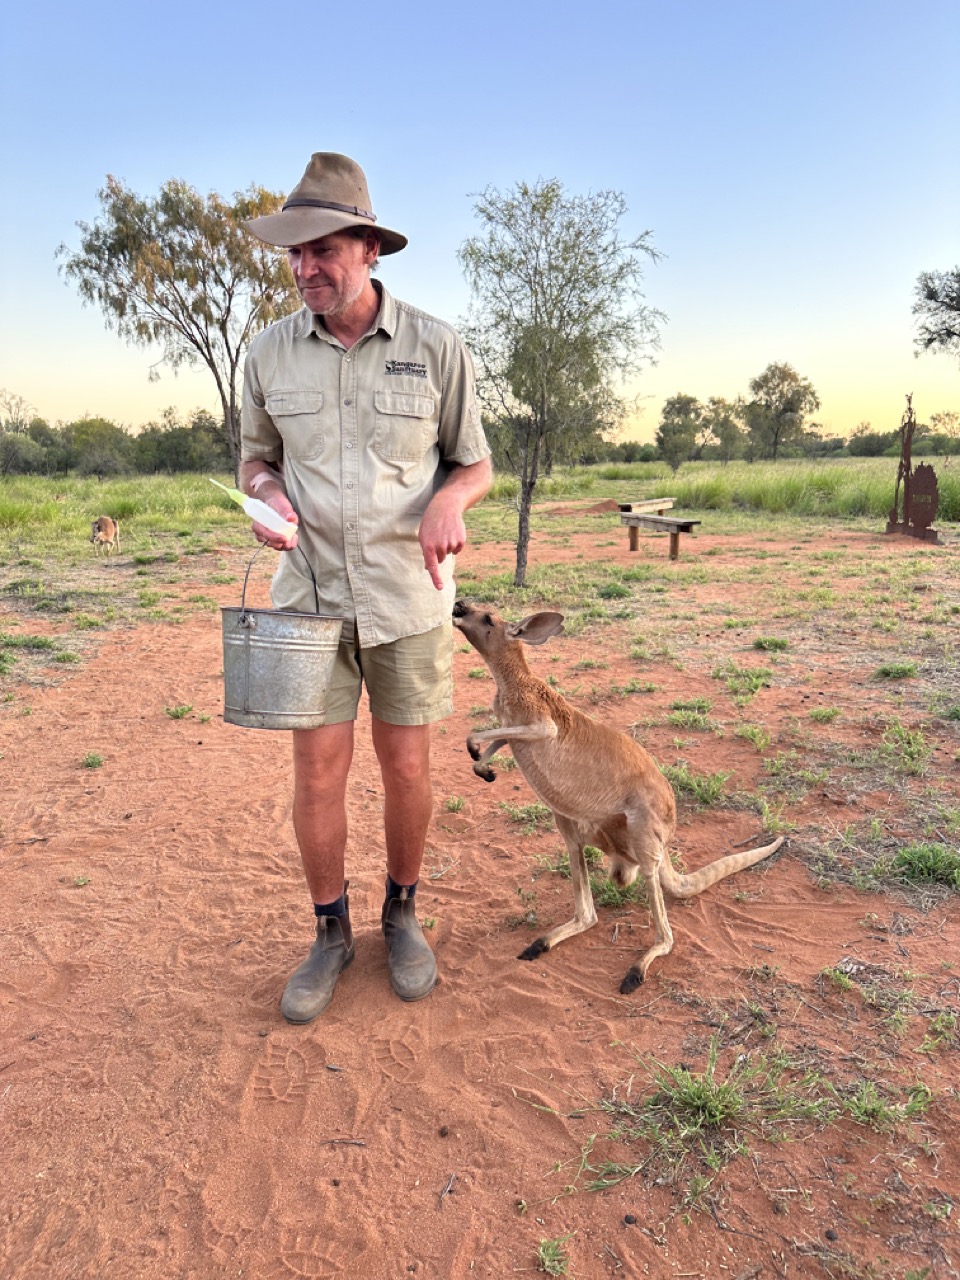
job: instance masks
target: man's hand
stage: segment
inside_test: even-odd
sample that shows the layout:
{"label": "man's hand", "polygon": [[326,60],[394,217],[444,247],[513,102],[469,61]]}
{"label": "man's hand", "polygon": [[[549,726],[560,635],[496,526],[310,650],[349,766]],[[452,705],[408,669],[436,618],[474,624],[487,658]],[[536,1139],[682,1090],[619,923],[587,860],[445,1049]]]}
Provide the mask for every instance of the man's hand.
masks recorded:
{"label": "man's hand", "polygon": [[481,499],[489,489],[492,478],[492,468],[488,458],[479,462],[462,466],[453,466],[449,476],[428,505],[422,518],[418,535],[426,569],[437,590],[442,590],[444,585],[439,569],[446,556],[458,554],[466,544],[467,536],[463,513]]}
{"label": "man's hand", "polygon": [[437,590],[443,590],[444,582],[439,570],[439,564],[443,562],[448,554],[455,555],[461,551],[467,540],[466,530],[459,501],[441,490],[434,497],[424,513],[418,535],[426,570]]}
{"label": "man's hand", "polygon": [[[280,473],[273,468],[260,463],[243,462],[240,469],[240,486],[247,494],[260,499],[290,523],[299,524],[299,518],[286,493]],[[298,544],[298,534],[284,537],[253,520],[252,529],[257,541],[276,550],[285,551],[294,549]]]}
{"label": "man's hand", "polygon": [[[285,538],[253,520],[252,529],[257,541],[279,551],[286,551],[295,549],[298,544],[298,533]],[[282,502],[273,498],[266,500],[268,505],[290,523],[298,524],[299,519],[297,514],[290,505],[284,495]]]}

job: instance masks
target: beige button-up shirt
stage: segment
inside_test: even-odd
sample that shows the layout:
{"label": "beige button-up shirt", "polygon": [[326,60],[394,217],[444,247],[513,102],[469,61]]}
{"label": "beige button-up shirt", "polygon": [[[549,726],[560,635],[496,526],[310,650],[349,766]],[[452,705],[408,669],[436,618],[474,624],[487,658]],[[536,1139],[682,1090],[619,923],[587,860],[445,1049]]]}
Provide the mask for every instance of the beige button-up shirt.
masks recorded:
{"label": "beige button-up shirt", "polygon": [[[469,465],[489,456],[476,400],[473,362],[455,329],[395,299],[376,281],[382,299],[379,314],[368,332],[347,351],[307,308],[276,322],[252,340],[246,361],[242,419],[242,461],[282,462],[285,488],[300,519],[299,542],[316,577],[320,614],[355,619],[361,646],[368,647],[429,630],[450,618],[455,593],[453,556],[439,565],[445,587],[437,591],[425,569],[417,532],[426,507],[449,473],[449,464]],[[315,611],[314,587],[303,557],[295,551],[283,553],[272,583],[272,599],[276,608]]]}

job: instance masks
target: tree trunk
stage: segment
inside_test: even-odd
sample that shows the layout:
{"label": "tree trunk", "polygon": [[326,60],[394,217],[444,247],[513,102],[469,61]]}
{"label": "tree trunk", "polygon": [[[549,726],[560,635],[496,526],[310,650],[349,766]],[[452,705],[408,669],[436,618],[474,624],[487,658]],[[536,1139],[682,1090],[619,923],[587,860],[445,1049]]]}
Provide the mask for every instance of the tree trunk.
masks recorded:
{"label": "tree trunk", "polygon": [[538,435],[529,451],[525,456],[526,467],[520,477],[520,498],[514,586],[525,587],[530,533],[530,519],[533,495],[538,480],[542,441],[542,436]]}
{"label": "tree trunk", "polygon": [[517,565],[513,575],[513,586],[518,587],[525,587],[527,583],[527,550],[530,544],[530,505],[533,500],[533,486],[527,484],[526,480],[520,480],[520,517],[517,523]]}

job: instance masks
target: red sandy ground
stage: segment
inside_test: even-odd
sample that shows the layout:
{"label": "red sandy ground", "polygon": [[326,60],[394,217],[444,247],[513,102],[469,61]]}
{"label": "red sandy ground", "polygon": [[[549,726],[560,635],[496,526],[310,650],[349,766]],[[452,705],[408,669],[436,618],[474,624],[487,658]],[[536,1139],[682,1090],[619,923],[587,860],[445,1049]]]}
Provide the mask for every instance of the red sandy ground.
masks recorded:
{"label": "red sandy ground", "polygon": [[[285,1025],[276,1008],[283,981],[308,948],[313,926],[289,819],[291,769],[288,737],[223,724],[219,617],[208,612],[102,634],[79,667],[49,668],[30,686],[9,676],[0,727],[4,917],[0,942],[0,1109],[3,1137],[0,1275],[4,1280],[154,1280],[504,1277],[537,1273],[539,1241],[564,1238],[572,1277],[957,1276],[957,1219],[929,1209],[960,1193],[956,1043],[920,1056],[921,1020],[899,1038],[884,1038],[864,1000],[825,985],[820,973],[847,957],[880,973],[912,971],[926,1000],[957,1008],[958,924],[954,898],[924,912],[894,897],[818,885],[806,859],[821,834],[875,816],[908,829],[902,781],[861,791],[821,785],[791,812],[799,833],[771,863],[727,881],[687,904],[668,904],[677,943],[633,997],[619,995],[620,978],[651,935],[646,909],[602,910],[599,926],[531,965],[515,959],[536,933],[518,920],[535,908],[540,930],[571,915],[570,884],[537,863],[561,848],[553,829],[526,835],[501,806],[535,800],[517,771],[488,786],[474,776],[463,747],[473,703],[490,701],[492,685],[467,675],[481,664],[474,653],[456,653],[458,712],[435,736],[436,807],[418,900],[443,977],[431,999],[407,1006],[390,993],[379,927],[383,862],[380,782],[362,718],[351,786],[348,868],[358,953],[324,1016],[306,1029]],[[724,1169],[701,1210],[678,1212],[683,1193],[641,1173],[606,1192],[575,1191],[582,1150],[599,1134],[588,1159],[642,1164],[647,1148],[614,1141],[598,1100],[649,1092],[649,1059],[703,1069],[710,1038],[720,1030],[726,1055],[767,1048],[748,1003],[762,1004],[788,1050],[848,1086],[866,1072],[905,1090],[921,1075],[937,1093],[921,1133],[878,1134],[845,1120],[781,1146],[746,1136],[747,1151]],[[719,692],[710,674],[723,645],[747,646],[716,622],[680,639],[685,663],[628,658],[636,621],[557,640],[530,655],[535,670],[581,686],[580,706],[620,726],[660,716],[640,737],[660,761],[674,760],[676,731],[662,721],[674,699]],[[843,706],[852,739],[869,740],[874,690],[852,626],[847,650],[818,646],[815,626],[797,637],[808,648],[808,679],[787,680],[760,693],[747,716],[777,736],[814,704]],[[761,834],[749,810],[685,807],[675,846],[690,869]],[[666,539],[644,537],[638,559],[609,518],[597,530],[534,550],[544,560],[598,557],[623,565],[666,557]],[[754,788],[762,769],[757,750],[729,732],[697,737],[695,769],[734,771],[737,789]],[[755,540],[702,535],[684,540],[680,568],[752,562]],[[571,671],[586,656],[605,659],[604,685],[642,675],[658,686],[646,699],[583,697],[596,673]],[[181,596],[200,590],[236,605],[236,585],[209,587],[210,557],[181,562]],[[850,555],[916,556],[915,544],[848,534]],[[461,568],[510,567],[512,547],[487,543],[463,554]],[[0,625],[40,631],[51,624],[2,604]],[[700,603],[755,590],[746,582],[698,591]],[[837,545],[820,530],[790,560]],[[95,572],[132,575],[126,552]],[[90,750],[105,757],[99,770],[79,766]],[[939,743],[941,762],[957,751],[956,737]],[[185,720],[164,714],[176,704],[193,704]],[[944,575],[956,548],[936,551]],[[219,551],[238,572],[247,556]]]}

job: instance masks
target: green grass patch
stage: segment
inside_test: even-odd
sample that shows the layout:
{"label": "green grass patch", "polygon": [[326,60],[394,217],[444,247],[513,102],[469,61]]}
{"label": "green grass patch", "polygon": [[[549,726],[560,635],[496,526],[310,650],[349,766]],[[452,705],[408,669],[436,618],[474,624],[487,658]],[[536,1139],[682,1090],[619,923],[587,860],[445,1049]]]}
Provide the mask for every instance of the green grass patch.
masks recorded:
{"label": "green grass patch", "polygon": [[745,705],[763,688],[768,686],[773,673],[770,669],[765,667],[755,668],[741,666],[729,659],[715,668],[712,674],[714,679],[722,680],[737,705]]}
{"label": "green grass patch", "polygon": [[960,891],[960,852],[940,843],[919,842],[905,846],[899,850],[889,863],[889,875],[896,879],[916,884],[939,884]]}
{"label": "green grass patch", "polygon": [[539,802],[535,802],[525,805],[512,805],[507,802],[500,802],[499,807],[514,822],[521,826],[525,834],[530,834],[539,829],[545,829],[553,824],[553,815],[549,807]]}
{"label": "green grass patch", "polygon": [[661,765],[661,771],[677,792],[691,796],[700,806],[709,807],[719,804],[723,800],[725,783],[733,774],[727,773],[699,774],[693,771],[685,761],[675,765]]}
{"label": "green grass patch", "polygon": [[875,678],[880,679],[895,680],[912,678],[917,675],[917,664],[912,661],[905,660],[886,663],[880,666],[875,673]]}
{"label": "green grass patch", "polygon": [[[619,908],[629,904],[646,902],[646,885],[641,876],[631,884],[621,889],[607,875],[603,852],[595,847],[587,845],[584,849],[584,859],[587,867],[589,883],[594,901],[597,906],[608,908]],[[564,849],[556,857],[539,859],[542,866],[566,879],[571,879],[571,870],[568,852]]]}

